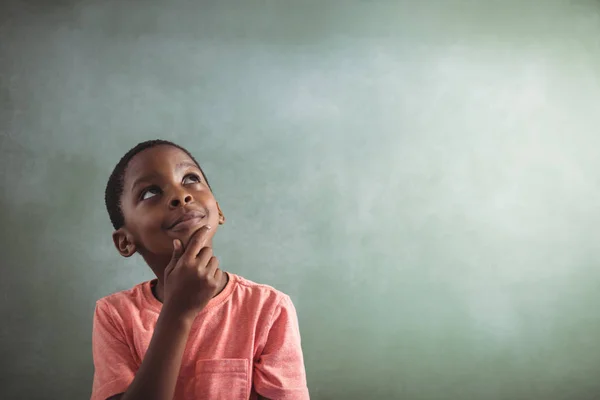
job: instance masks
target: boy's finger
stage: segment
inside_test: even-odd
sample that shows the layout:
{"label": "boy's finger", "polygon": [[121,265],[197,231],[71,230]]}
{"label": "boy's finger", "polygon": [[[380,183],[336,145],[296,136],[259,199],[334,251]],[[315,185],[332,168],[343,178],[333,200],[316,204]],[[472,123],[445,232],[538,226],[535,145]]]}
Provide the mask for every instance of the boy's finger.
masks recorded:
{"label": "boy's finger", "polygon": [[207,266],[213,256],[213,253],[212,249],[208,247],[203,247],[200,251],[195,261],[196,268],[200,271],[203,269],[207,268]]}
{"label": "boy's finger", "polygon": [[193,234],[184,252],[184,256],[189,263],[194,260],[207,241],[209,236],[210,226],[206,225],[201,228]]}

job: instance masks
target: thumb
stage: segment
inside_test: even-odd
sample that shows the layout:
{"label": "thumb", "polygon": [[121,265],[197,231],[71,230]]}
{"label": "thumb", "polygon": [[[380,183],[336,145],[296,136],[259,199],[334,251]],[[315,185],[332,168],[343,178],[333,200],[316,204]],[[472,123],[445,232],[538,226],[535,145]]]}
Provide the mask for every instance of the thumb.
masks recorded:
{"label": "thumb", "polygon": [[182,245],[180,240],[176,239],[173,242],[173,251],[171,260],[168,265],[164,272],[166,278],[167,275],[168,276],[176,265],[183,252],[182,249]]}
{"label": "thumb", "polygon": [[183,250],[183,247],[181,241],[177,239],[176,238],[173,242],[173,249],[172,260],[175,262],[180,258],[183,253],[182,248]]}

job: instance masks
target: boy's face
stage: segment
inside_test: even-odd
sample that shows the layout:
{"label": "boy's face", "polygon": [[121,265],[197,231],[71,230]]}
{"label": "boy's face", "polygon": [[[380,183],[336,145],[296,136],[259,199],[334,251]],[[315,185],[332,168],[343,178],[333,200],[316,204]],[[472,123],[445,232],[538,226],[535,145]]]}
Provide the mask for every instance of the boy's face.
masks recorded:
{"label": "boy's face", "polygon": [[165,145],[161,145],[142,151],[131,159],[125,172],[121,207],[126,225],[113,233],[114,244],[122,255],[129,256],[138,251],[145,257],[154,255],[161,256],[171,255],[173,248],[173,239],[180,239],[185,248],[192,234],[205,225],[211,225],[213,236],[218,224],[224,223],[224,218],[215,199],[200,170],[187,154],[176,147]]}

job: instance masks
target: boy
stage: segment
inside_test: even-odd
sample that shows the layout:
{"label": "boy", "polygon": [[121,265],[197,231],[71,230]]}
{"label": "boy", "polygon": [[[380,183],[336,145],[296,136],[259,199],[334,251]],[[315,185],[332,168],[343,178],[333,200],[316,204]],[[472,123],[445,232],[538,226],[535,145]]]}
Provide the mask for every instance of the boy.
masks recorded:
{"label": "boy", "polygon": [[288,296],[266,285],[260,285],[221,270],[212,250],[212,239],[219,225],[225,223],[225,218],[198,163],[187,150],[170,142],[155,140],[141,143],[125,154],[110,176],[105,193],[106,206],[114,228],[113,241],[119,253],[126,258],[138,252],[158,278],[101,299],[96,304],[93,328],[93,354],[95,369],[91,400],[115,399],[130,400],[228,399],[309,399],[296,314],[292,303]]}

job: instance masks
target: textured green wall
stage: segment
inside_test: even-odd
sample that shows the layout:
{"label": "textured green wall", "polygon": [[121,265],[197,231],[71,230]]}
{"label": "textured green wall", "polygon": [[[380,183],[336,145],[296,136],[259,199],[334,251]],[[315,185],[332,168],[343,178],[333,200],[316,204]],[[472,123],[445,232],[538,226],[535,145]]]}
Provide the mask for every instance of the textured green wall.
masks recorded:
{"label": "textured green wall", "polygon": [[103,188],[113,165],[128,148],[147,138],[163,137],[187,146],[203,165],[229,221],[217,235],[215,247],[225,269],[290,293],[298,311],[312,399],[580,400],[600,395],[600,248],[597,231],[600,220],[600,3],[592,1],[113,1],[11,2],[1,5],[0,52],[0,155],[2,240],[0,396],[4,399],[77,399],[89,397],[92,376],[91,321],[95,299],[152,277],[141,259],[123,260],[112,247],[110,225],[103,204]]}

